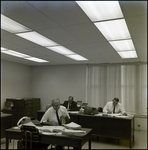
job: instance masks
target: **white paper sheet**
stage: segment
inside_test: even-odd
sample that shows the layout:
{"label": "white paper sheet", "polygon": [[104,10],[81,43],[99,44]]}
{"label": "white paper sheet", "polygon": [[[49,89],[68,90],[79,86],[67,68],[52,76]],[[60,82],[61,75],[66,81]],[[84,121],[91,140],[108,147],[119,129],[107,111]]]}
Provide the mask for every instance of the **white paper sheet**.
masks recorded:
{"label": "white paper sheet", "polygon": [[70,129],[81,129],[81,125],[77,124],[78,123],[70,122],[72,123],[64,124],[63,126]]}
{"label": "white paper sheet", "polygon": [[78,114],[80,112],[78,111],[68,111],[68,113],[74,114]]}
{"label": "white paper sheet", "polygon": [[66,128],[62,126],[44,126],[40,127],[36,126],[36,129],[37,127],[40,131],[47,132],[60,132]]}

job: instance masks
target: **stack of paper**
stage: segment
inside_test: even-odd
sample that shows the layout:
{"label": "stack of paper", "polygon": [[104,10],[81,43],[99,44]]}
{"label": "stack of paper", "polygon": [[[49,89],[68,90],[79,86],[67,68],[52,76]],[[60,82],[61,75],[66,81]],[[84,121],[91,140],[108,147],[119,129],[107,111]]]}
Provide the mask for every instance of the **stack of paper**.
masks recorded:
{"label": "stack of paper", "polygon": [[61,126],[43,126],[41,127],[37,127],[40,131],[45,132],[51,132],[49,133],[58,132],[63,132],[61,131],[65,129],[65,127]]}
{"label": "stack of paper", "polygon": [[74,136],[79,136],[80,137],[86,135],[86,131],[80,130],[64,129],[62,132],[63,135]]}
{"label": "stack of paper", "polygon": [[121,113],[115,114],[116,113],[112,114],[108,114],[108,116],[116,117],[117,116],[122,116],[122,114]]}
{"label": "stack of paper", "polygon": [[72,122],[68,124],[64,124],[63,126],[68,129],[81,129],[81,125],[77,124],[77,123]]}

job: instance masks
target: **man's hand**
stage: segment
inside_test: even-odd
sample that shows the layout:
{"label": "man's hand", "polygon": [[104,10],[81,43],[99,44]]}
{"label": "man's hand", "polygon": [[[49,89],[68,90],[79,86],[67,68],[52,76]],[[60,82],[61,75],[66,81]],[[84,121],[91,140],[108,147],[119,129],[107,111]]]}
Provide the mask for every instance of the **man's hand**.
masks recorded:
{"label": "man's hand", "polygon": [[123,113],[122,115],[127,116],[127,113]]}
{"label": "man's hand", "polygon": [[112,114],[112,112],[110,111],[106,112],[109,114]]}

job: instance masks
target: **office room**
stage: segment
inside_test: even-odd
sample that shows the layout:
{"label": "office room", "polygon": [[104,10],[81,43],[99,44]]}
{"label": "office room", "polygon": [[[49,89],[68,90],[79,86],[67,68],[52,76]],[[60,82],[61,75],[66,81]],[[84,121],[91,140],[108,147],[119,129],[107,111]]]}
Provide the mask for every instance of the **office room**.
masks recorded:
{"label": "office room", "polygon": [[[87,107],[79,109],[77,115],[72,114],[79,118],[77,123],[84,128],[92,128],[91,139],[91,149],[147,149],[147,1],[90,1],[5,1],[1,1],[1,149],[6,149],[6,134],[5,130],[18,125],[16,124],[23,116],[33,117],[38,120],[38,112],[45,112],[47,106],[51,104],[54,98],[59,98],[61,106],[71,95],[75,102],[81,101],[83,103],[87,103]],[[116,97],[126,111],[126,115],[114,116],[109,115],[103,112],[104,108],[108,102],[112,102]],[[13,139],[9,143],[9,149],[18,149],[18,140]],[[89,108],[97,111],[97,113],[83,115],[85,108]],[[100,133],[102,127],[100,122],[95,120],[100,119],[105,122],[103,133]],[[88,149],[88,145],[90,141],[86,141],[81,147],[83,149]],[[80,117],[86,116],[86,120],[80,122]],[[115,136],[115,132],[125,134]],[[115,126],[116,128],[113,133],[111,126]],[[119,123],[112,124],[115,120]],[[65,144],[64,149],[68,149]],[[70,145],[69,149],[74,149]],[[102,111],[98,110],[102,107]],[[52,148],[49,145],[48,149]],[[128,126],[126,122],[130,123]],[[19,107],[17,102],[19,101]],[[95,15],[94,17],[91,12]]]}

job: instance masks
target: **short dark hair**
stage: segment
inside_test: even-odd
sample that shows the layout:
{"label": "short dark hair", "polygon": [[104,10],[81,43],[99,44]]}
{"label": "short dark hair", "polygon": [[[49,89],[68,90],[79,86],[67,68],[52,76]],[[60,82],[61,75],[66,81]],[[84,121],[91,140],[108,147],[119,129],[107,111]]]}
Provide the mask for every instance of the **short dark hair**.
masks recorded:
{"label": "short dark hair", "polygon": [[71,96],[67,97],[70,98],[71,97],[73,101],[73,98],[74,100],[73,96]]}
{"label": "short dark hair", "polygon": [[115,100],[117,102],[119,102],[119,99],[117,98],[112,99]]}

